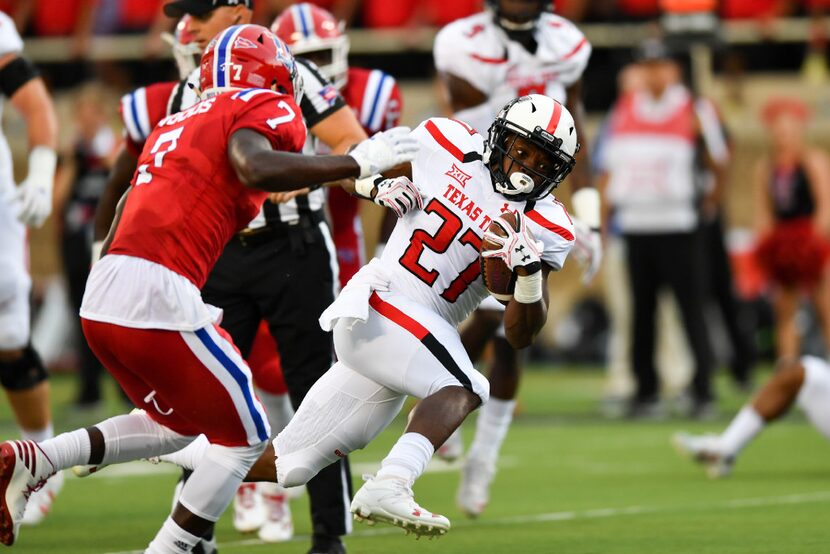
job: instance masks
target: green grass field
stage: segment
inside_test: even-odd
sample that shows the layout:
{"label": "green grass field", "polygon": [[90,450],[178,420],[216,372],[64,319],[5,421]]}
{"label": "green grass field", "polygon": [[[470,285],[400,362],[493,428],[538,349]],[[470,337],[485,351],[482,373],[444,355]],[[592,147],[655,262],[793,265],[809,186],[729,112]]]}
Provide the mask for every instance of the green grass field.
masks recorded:
{"label": "green grass field", "polygon": [[[720,420],[705,424],[676,420],[651,423],[610,422],[597,415],[602,373],[587,370],[535,371],[527,373],[521,396],[522,409],[507,439],[490,506],[482,518],[470,522],[453,505],[458,476],[456,468],[435,462],[415,486],[416,498],[429,509],[448,515],[454,526],[448,535],[436,541],[416,541],[395,528],[355,525],[355,533],[346,540],[350,553],[511,553],[634,553],[830,553],[830,446],[797,414],[772,427],[744,453],[731,479],[718,482],[707,481],[700,469],[677,457],[668,442],[672,432],[681,429],[700,431],[720,429],[745,399],[719,381],[724,415]],[[69,478],[48,519],[40,527],[23,529],[14,551],[21,553],[121,553],[140,551],[150,540],[166,515],[176,474],[169,469],[133,463],[120,474],[112,468],[84,480]],[[294,542],[265,546],[253,536],[236,534],[227,515],[219,522],[218,533],[221,554],[242,552],[305,553],[308,547],[307,496],[293,503],[297,536]],[[400,417],[373,445],[352,457],[357,488],[361,472],[372,471],[404,426]],[[71,382],[65,377],[54,380],[55,405],[63,405],[71,395]],[[60,429],[88,422],[59,409],[56,417]],[[5,405],[0,428],[6,437],[15,432]],[[471,440],[473,427],[467,422],[465,440]]]}

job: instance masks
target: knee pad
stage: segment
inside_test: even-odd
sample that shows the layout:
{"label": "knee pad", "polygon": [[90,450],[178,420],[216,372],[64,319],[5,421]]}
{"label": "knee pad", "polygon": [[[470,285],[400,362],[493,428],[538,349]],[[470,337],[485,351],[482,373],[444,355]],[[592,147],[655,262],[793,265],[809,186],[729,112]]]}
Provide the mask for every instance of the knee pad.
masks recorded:
{"label": "knee pad", "polygon": [[277,483],[286,488],[304,485],[320,472],[324,468],[338,458],[332,456],[331,459],[325,459],[312,449],[305,449],[301,451],[282,455],[277,449],[276,469],[277,471]]}
{"label": "knee pad", "polygon": [[13,391],[22,391],[29,390],[47,379],[48,374],[39,356],[34,350],[30,344],[23,351],[23,356],[15,361],[7,362],[0,361],[0,383],[6,390]]}

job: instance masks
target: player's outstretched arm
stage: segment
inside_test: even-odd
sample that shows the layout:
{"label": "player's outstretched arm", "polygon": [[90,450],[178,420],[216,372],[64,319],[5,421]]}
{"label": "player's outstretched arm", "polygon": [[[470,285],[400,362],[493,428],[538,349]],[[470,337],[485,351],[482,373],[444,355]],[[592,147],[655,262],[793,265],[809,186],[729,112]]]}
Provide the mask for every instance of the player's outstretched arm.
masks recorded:
{"label": "player's outstretched arm", "polygon": [[229,144],[229,159],[242,183],[248,186],[272,192],[281,192],[328,183],[347,178],[362,178],[371,176],[412,160],[417,152],[417,141],[410,136],[410,130],[403,126],[377,135],[358,144],[348,155],[312,156],[273,150],[269,141],[262,135],[250,129],[241,129],[232,135]]}
{"label": "player's outstretched arm", "polygon": [[57,143],[58,123],[54,106],[43,81],[38,75],[37,71],[26,59],[15,54],[9,54],[0,58],[0,88],[26,122],[30,151],[27,177],[15,191],[15,208],[18,219],[28,226],[40,227],[52,212],[52,197],[57,160],[56,147]]}

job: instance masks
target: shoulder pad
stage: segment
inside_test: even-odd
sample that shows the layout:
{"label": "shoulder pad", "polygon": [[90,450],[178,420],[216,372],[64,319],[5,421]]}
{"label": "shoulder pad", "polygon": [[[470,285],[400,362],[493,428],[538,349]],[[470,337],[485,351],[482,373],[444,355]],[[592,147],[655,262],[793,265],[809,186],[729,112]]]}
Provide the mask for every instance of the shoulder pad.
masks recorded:
{"label": "shoulder pad", "polygon": [[454,119],[444,118],[431,118],[419,125],[413,132],[425,150],[446,152],[462,163],[468,163],[481,161],[484,147],[484,141],[481,135],[465,123]]}

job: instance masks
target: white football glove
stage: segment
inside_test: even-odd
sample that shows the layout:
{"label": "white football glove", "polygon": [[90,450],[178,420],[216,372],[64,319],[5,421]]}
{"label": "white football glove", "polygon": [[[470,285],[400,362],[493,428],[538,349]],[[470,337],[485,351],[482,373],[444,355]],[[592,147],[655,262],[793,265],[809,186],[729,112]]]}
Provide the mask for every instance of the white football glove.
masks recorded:
{"label": "white football glove", "polygon": [[585,223],[579,219],[573,218],[575,233],[575,243],[572,251],[574,256],[583,267],[582,283],[586,284],[590,283],[600,268],[603,254],[603,249],[601,237],[601,233],[597,230],[593,230]]}
{"label": "white football glove", "polygon": [[513,271],[520,267],[524,268],[528,274],[535,273],[541,270],[541,254],[543,246],[542,241],[537,241],[527,226],[523,215],[516,211],[519,231],[515,231],[509,224],[500,218],[494,218],[493,220],[507,235],[503,237],[488,231],[484,232],[484,239],[498,245],[498,249],[482,251],[481,256],[485,258],[500,258]]}
{"label": "white football glove", "polygon": [[29,154],[29,172],[27,178],[16,188],[12,201],[16,216],[21,222],[30,227],[41,227],[51,213],[52,209],[52,193],[57,160],[57,155],[53,149],[43,146],[36,146]]}
{"label": "white football glove", "polygon": [[386,179],[380,182],[375,185],[376,191],[373,200],[376,204],[387,208],[393,211],[398,218],[400,218],[412,211],[423,209],[423,199],[418,187],[405,176],[401,176],[396,178]]}
{"label": "white football glove", "polygon": [[402,126],[378,133],[356,145],[348,154],[360,165],[360,173],[359,178],[364,178],[387,170],[414,159],[419,147],[416,139],[412,137],[410,128]]}

